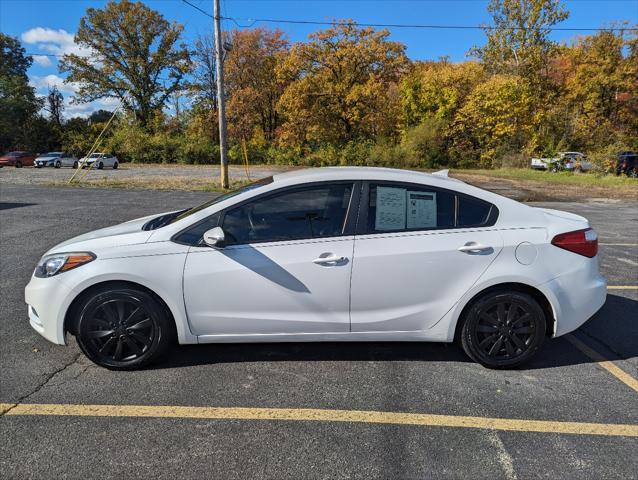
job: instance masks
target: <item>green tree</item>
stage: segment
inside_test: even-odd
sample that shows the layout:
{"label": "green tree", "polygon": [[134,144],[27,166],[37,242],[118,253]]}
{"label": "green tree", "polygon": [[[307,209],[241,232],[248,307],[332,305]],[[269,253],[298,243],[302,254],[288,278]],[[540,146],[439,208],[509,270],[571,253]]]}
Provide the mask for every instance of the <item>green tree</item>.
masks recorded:
{"label": "green tree", "polygon": [[118,98],[123,102],[126,109],[134,113],[137,120],[144,128],[148,125],[154,113],[162,108],[172,93],[182,87],[184,76],[190,69],[190,60],[188,52],[184,45],[178,43],[183,27],[175,22],[170,23],[160,14],[142,3],[125,0],[118,2],[112,0],[102,9],[89,8],[81,21],[75,37],[76,43],[89,50],[87,57],[74,54],[65,55],[60,64],[60,71],[70,73],[65,82],[76,82],[80,85],[74,101],[88,102],[107,97]]}
{"label": "green tree", "polygon": [[25,55],[24,49],[16,38],[0,33],[0,152],[12,148],[31,149],[30,134],[36,122],[37,114],[42,106],[42,100],[36,97],[34,88],[29,85],[27,71],[32,62],[32,58]]}
{"label": "green tree", "polygon": [[395,134],[400,107],[397,83],[408,63],[403,44],[388,40],[389,32],[385,30],[377,31],[372,28],[361,28],[351,21],[342,21],[327,29],[311,34],[309,43],[296,43],[278,70],[279,78],[289,84],[279,101],[279,106],[286,117],[281,133],[281,140],[288,144],[296,144],[328,142],[343,143],[356,139]]}
{"label": "green tree", "polygon": [[549,39],[551,27],[568,18],[569,13],[563,6],[560,0],[490,0],[487,11],[492,14],[493,25],[484,28],[488,40],[485,46],[472,49],[471,53],[479,57],[491,73],[510,74],[519,75],[527,79],[534,86],[546,74],[549,60],[555,52],[556,43]]}

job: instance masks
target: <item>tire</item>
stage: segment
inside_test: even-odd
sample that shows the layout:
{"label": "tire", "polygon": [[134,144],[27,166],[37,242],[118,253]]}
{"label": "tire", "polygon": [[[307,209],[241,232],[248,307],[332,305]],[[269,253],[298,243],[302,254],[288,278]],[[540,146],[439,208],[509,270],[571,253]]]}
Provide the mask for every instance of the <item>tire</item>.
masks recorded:
{"label": "tire", "polygon": [[92,292],[83,299],[79,308],[75,311],[79,313],[74,330],[80,349],[89,359],[98,365],[113,370],[132,370],[142,368],[159,358],[175,340],[175,331],[173,322],[165,307],[150,294],[144,291],[125,286],[120,287],[111,285]]}
{"label": "tire", "polygon": [[118,169],[118,162],[116,162],[114,163],[112,168],[114,169]]}
{"label": "tire", "polygon": [[53,166],[58,169],[62,167],[60,166],[62,166],[60,161],[56,161],[55,165]]}
{"label": "tire", "polygon": [[496,291],[479,298],[467,309],[462,320],[460,339],[462,348],[471,359],[488,368],[499,369],[511,368],[525,363],[536,354],[544,342],[547,322],[544,311],[535,299],[528,294],[512,291]]}
{"label": "tire", "polygon": [[19,161],[16,161],[15,167],[18,168],[22,168],[23,166],[22,162],[18,160]]}
{"label": "tire", "polygon": [[103,164],[102,162],[99,162],[97,168],[100,170],[102,170],[104,165]]}
{"label": "tire", "polygon": [[78,167],[78,161],[74,161],[73,166],[74,169],[77,169]]}

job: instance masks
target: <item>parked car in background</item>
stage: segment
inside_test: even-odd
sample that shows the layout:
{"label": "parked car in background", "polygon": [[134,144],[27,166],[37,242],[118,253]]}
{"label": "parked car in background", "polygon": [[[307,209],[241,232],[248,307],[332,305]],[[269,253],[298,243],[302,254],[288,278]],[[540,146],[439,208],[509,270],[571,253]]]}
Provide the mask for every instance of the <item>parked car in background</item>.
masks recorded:
{"label": "parked car in background", "polygon": [[94,163],[97,169],[102,169],[105,167],[109,167],[114,169],[118,169],[119,163],[117,157],[101,152],[103,153],[93,153],[88,157],[84,157],[79,160],[79,167],[84,168],[90,166]]}
{"label": "parked car in background", "polygon": [[568,171],[585,172],[591,170],[592,164],[588,162],[585,155],[580,152],[560,152],[558,156],[553,158],[531,158],[531,168],[539,170],[549,170],[553,172],[564,171]]}
{"label": "parked car in background", "polygon": [[447,177],[444,172],[429,174],[400,170],[358,167],[331,167],[289,172],[266,178],[192,208],[150,216],[81,235],[51,248],[40,260],[24,292],[31,326],[48,340],[65,345],[67,331],[75,336],[81,350],[96,364],[113,369],[137,369],[158,358],[176,340],[181,344],[246,342],[367,341],[458,341],[471,359],[492,368],[510,368],[532,359],[547,337],[558,337],[578,328],[605,303],[607,285],[599,272],[597,235],[585,218],[571,213],[529,206]]}
{"label": "parked car in background", "polygon": [[617,159],[616,166],[616,175],[621,175],[623,174],[634,178],[638,177],[638,153],[630,151],[619,152]]}
{"label": "parked car in background", "polygon": [[24,166],[32,166],[34,163],[35,157],[32,153],[23,151],[14,151],[6,154],[0,157],[0,166],[15,166],[16,168],[20,168]]}
{"label": "parked car in background", "polygon": [[74,156],[71,155],[64,152],[51,152],[38,156],[35,160],[35,165],[37,168],[48,167],[53,167],[58,168],[65,167],[69,167],[78,168],[78,159]]}

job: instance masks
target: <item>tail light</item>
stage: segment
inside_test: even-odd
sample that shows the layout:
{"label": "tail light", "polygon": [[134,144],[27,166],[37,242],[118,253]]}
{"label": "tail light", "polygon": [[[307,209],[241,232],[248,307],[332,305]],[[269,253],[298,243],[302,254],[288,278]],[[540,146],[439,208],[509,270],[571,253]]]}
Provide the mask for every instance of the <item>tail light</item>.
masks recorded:
{"label": "tail light", "polygon": [[598,237],[596,231],[590,228],[584,229],[560,234],[555,236],[551,241],[552,245],[556,246],[574,253],[579,254],[591,258],[597,255],[598,247]]}

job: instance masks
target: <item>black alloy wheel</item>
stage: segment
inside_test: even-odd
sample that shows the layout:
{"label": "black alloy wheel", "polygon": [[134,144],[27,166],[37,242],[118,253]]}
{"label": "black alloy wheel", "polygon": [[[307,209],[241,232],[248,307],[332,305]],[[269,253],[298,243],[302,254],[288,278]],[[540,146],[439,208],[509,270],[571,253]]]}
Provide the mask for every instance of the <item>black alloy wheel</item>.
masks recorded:
{"label": "black alloy wheel", "polygon": [[513,292],[494,292],[479,299],[467,311],[461,333],[461,342],[463,348],[470,358],[489,368],[510,368],[526,362],[538,351],[544,341],[546,330],[546,320],[544,311],[533,297],[525,293]]}
{"label": "black alloy wheel", "polygon": [[62,166],[60,161],[56,161],[55,164],[55,168],[59,168],[58,169],[62,167],[60,166]]}
{"label": "black alloy wheel", "polygon": [[104,169],[103,168],[103,163],[101,162],[99,162],[97,168],[100,170]]}
{"label": "black alloy wheel", "polygon": [[154,298],[144,291],[127,288],[117,288],[98,292],[89,298],[82,308],[76,329],[77,342],[85,355],[95,363],[110,369],[121,370],[129,370],[142,367],[158,357],[172,343],[174,336],[174,328],[164,307]]}

